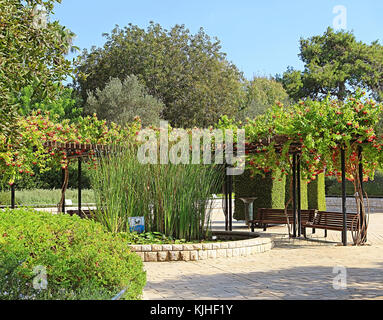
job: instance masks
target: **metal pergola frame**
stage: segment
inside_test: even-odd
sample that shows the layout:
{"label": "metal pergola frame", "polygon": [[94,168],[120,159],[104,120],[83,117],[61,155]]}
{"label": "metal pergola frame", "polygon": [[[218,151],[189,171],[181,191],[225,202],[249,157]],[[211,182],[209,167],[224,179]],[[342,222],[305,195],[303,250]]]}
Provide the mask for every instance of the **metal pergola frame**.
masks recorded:
{"label": "metal pergola frame", "polygon": [[[293,238],[301,237],[302,233],[301,226],[301,150],[302,144],[294,142],[290,146],[289,154],[293,156],[292,163],[293,189],[293,224]],[[341,183],[342,205],[343,228],[342,233],[342,242],[343,246],[347,246],[347,225],[346,188],[345,147],[341,145]],[[232,221],[233,217],[232,204],[233,182],[233,177],[227,174],[226,165],[225,170],[224,192],[225,196],[225,205],[224,209],[225,217],[225,231],[232,231]],[[275,142],[275,148],[277,152],[281,151],[283,142],[289,139],[285,137],[277,136],[275,138],[263,139],[256,143],[248,145],[245,148],[246,154],[251,154],[264,147],[270,145],[270,143]],[[362,147],[360,145],[359,150],[359,171],[361,187],[363,191]],[[362,226],[362,212],[360,209],[360,223]]]}

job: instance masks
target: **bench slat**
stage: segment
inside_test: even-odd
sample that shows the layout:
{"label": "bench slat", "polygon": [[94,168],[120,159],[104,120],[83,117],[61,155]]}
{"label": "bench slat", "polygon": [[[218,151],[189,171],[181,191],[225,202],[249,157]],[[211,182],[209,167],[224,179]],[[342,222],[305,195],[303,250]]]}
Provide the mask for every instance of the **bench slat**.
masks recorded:
{"label": "bench slat", "polygon": [[[304,225],[304,227],[316,228],[317,229],[336,230],[343,231],[343,214],[338,212],[331,212],[319,211],[312,222],[313,223],[307,222]],[[353,230],[357,230],[358,226],[358,214],[352,213],[348,213],[346,216],[346,227],[349,231]]]}

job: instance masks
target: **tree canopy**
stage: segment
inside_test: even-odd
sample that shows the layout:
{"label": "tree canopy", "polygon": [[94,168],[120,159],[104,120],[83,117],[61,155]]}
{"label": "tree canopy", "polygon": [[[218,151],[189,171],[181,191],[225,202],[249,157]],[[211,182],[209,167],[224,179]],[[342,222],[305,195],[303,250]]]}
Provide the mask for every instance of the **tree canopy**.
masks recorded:
{"label": "tree canopy", "polygon": [[0,133],[9,134],[12,130],[13,121],[18,108],[18,97],[22,89],[29,86],[33,87],[33,99],[42,100],[56,94],[57,86],[72,72],[71,63],[65,56],[70,48],[72,37],[75,35],[56,21],[51,22],[47,19],[52,12],[55,3],[62,0],[0,0]]}
{"label": "tree canopy", "polygon": [[106,42],[102,48],[93,48],[89,51],[84,50],[81,57],[76,81],[83,98],[86,99],[88,91],[103,90],[110,78],[118,78],[122,81],[129,75],[136,75],[141,82],[148,88],[148,93],[160,100],[165,104],[163,115],[173,126],[188,127],[196,125],[201,126],[207,126],[217,122],[220,117],[225,114],[232,117],[238,110],[243,93],[242,84],[243,76],[233,64],[226,60],[225,54],[221,51],[220,40],[210,38],[202,28],[194,35],[183,25],[175,25],[171,30],[167,30],[152,21],[146,30],[140,28],[131,24],[123,28],[116,26],[110,34],[104,34]]}
{"label": "tree canopy", "polygon": [[323,34],[306,39],[300,38],[300,52],[299,56],[304,64],[304,71],[296,70],[290,67],[283,75],[278,77],[291,98],[296,101],[307,98],[316,99],[322,99],[328,95],[342,101],[358,88],[362,88],[369,92],[374,99],[382,101],[383,95],[383,47],[376,41],[369,45],[359,41],[357,41],[353,33],[344,31],[336,31],[330,28]]}
{"label": "tree canopy", "polygon": [[245,101],[242,109],[235,118],[239,120],[244,120],[247,118],[253,118],[264,113],[278,102],[278,101],[284,104],[288,104],[289,98],[287,93],[281,84],[274,79],[265,77],[254,77],[253,80],[247,82],[245,89],[246,93]]}
{"label": "tree canopy", "polygon": [[22,89],[19,96],[18,101],[19,109],[19,113],[26,116],[32,113],[32,111],[36,111],[49,112],[53,116],[57,117],[60,121],[65,119],[74,120],[82,115],[82,108],[78,107],[80,103],[80,98],[72,88],[67,87],[63,87],[59,84],[57,84],[57,94],[53,97],[47,97],[42,100],[37,100],[33,99],[34,93],[34,88],[30,85]]}
{"label": "tree canopy", "polygon": [[97,113],[99,119],[104,119],[110,122],[114,122],[123,126],[133,121],[136,116],[140,117],[144,126],[156,124],[158,125],[164,106],[162,102],[148,94],[145,86],[140,83],[135,75],[125,77],[123,82],[117,78],[113,78],[108,82],[103,90],[97,88],[94,93],[89,92],[85,108],[85,112],[89,114]]}

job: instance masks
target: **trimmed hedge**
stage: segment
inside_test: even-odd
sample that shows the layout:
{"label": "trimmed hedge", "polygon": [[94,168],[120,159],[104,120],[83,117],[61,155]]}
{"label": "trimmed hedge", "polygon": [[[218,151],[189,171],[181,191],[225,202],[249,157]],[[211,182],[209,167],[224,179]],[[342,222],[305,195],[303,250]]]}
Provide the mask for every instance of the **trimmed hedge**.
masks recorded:
{"label": "trimmed hedge", "polygon": [[[144,287],[146,283],[146,276],[141,258],[135,253],[129,251],[127,243],[119,235],[106,232],[102,225],[94,221],[81,219],[76,216],[39,212],[32,210],[21,209],[0,211],[0,299],[49,299],[110,298],[126,288],[123,299],[140,299]],[[35,290],[32,285],[35,275],[34,268],[39,266],[46,268],[48,287],[44,290]]]}
{"label": "trimmed hedge", "polygon": [[[370,198],[375,196],[382,197],[383,195],[383,172],[379,171],[376,171],[374,181],[363,182],[363,186],[364,190]],[[326,177],[326,196],[341,196],[341,183],[339,183],[335,177]],[[354,187],[352,182],[346,180],[346,192],[348,196],[352,196],[355,192]]]}
{"label": "trimmed hedge", "polygon": [[285,196],[285,177],[280,182],[278,179],[272,180],[272,176],[270,173],[263,177],[259,175],[252,177],[251,176],[250,170],[245,170],[244,174],[238,176],[234,176],[234,184],[233,189],[235,194],[234,211],[234,218],[237,220],[245,220],[244,203],[240,198],[247,197],[258,197],[254,202],[254,209],[253,216],[255,217],[258,208],[284,208]]}
{"label": "trimmed hedge", "polygon": [[316,209],[322,211],[326,211],[326,203],[325,182],[325,175],[326,174],[322,173],[318,175],[316,180],[311,181],[308,185],[307,190],[308,188],[308,208],[311,209]]}
{"label": "trimmed hedge", "polygon": [[[308,192],[307,185],[308,185],[306,180],[301,179],[301,209],[304,210],[308,209]],[[290,198],[290,176],[289,174],[286,178],[285,191],[285,202],[287,202]],[[291,209],[292,209],[292,202],[291,202],[288,208]]]}

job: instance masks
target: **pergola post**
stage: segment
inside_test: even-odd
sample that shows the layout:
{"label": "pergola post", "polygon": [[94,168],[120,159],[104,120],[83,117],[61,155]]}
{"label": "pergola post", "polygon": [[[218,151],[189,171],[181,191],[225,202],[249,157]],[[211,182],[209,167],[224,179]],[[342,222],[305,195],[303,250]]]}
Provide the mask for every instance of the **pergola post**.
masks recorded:
{"label": "pergola post", "polygon": [[13,183],[11,186],[11,209],[15,209],[15,186]]}
{"label": "pergola post", "polygon": [[346,179],[345,158],[345,150],[343,145],[341,148],[341,162],[342,190],[342,207],[343,223],[342,238],[342,242],[344,246],[347,246],[347,226],[346,221],[347,221],[346,200]]}
{"label": "pergola post", "polygon": [[229,225],[228,220],[229,222],[228,211],[228,177],[226,173],[226,165],[224,168],[224,190],[225,204],[224,208],[225,218],[225,231],[228,231],[229,229]]}
{"label": "pergola post", "polygon": [[229,231],[232,231],[232,200],[233,184],[233,180],[232,175],[230,175],[228,176],[229,184],[229,198],[229,213]]}
{"label": "pergola post", "polygon": [[227,174],[227,167],[225,167],[225,182],[224,186],[225,200],[225,230],[228,231],[232,231],[232,200],[233,184],[233,180],[232,176]]}
{"label": "pergola post", "polygon": [[82,161],[80,156],[78,159],[78,214],[81,215],[82,200],[81,196],[82,196],[81,192],[82,192],[81,178],[82,172]]}
{"label": "pergola post", "polygon": [[293,183],[293,195],[292,193],[293,201],[293,237],[295,238],[297,235],[296,224],[296,220],[297,200],[297,191],[296,185],[297,180],[296,179],[297,157],[296,153],[293,153],[292,175]]}
{"label": "pergola post", "polygon": [[[362,154],[362,148],[360,145],[358,149],[359,167],[359,176],[360,184],[362,195],[360,195],[362,200],[364,199],[363,179],[363,173]],[[365,218],[362,213],[363,205],[364,204],[360,203],[360,227],[362,230],[362,235],[361,233],[362,239],[367,240],[367,235],[365,234],[365,230],[362,229],[365,222]]]}
{"label": "pergola post", "polygon": [[298,226],[297,224],[298,232],[298,237],[302,236],[301,235],[301,158],[299,154],[297,157],[297,201],[297,220]]}

